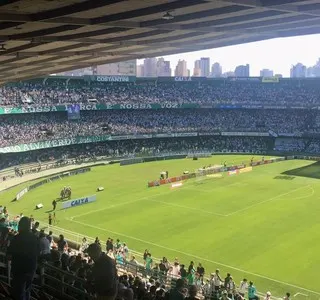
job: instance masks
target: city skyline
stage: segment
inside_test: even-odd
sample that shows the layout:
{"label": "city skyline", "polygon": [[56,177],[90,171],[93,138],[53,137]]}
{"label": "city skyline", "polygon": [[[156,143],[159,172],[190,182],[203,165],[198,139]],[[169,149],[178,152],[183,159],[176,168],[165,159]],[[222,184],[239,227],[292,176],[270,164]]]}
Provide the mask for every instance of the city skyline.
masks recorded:
{"label": "city skyline", "polygon": [[[307,67],[314,66],[320,57],[320,52],[317,47],[320,43],[320,34],[312,35],[284,38],[280,38],[257,42],[231,46],[200,51],[163,56],[165,61],[170,61],[172,70],[175,70],[179,60],[185,60],[187,64],[187,69],[190,70],[190,74],[193,75],[194,71],[195,62],[203,58],[210,58],[210,72],[211,66],[215,63],[219,63],[222,68],[222,73],[234,72],[237,66],[241,66],[250,65],[250,76],[260,76],[260,71],[266,69],[272,70],[274,74],[280,74],[284,77],[290,77],[290,74],[292,66],[301,63]],[[143,60],[138,60],[137,65],[143,64]]]}

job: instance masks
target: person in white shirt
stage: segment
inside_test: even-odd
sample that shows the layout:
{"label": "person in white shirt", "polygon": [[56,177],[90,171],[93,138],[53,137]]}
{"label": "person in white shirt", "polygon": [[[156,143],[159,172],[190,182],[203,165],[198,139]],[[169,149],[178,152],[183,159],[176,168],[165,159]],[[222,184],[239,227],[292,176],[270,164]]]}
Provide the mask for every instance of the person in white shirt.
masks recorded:
{"label": "person in white shirt", "polygon": [[172,268],[172,274],[174,277],[174,278],[178,279],[180,276],[179,277],[180,273],[180,266],[178,262],[175,262]]}
{"label": "person in white shirt", "polygon": [[216,292],[217,291],[221,288],[222,281],[223,282],[220,276],[220,270],[218,269],[216,269],[216,271],[213,275],[213,281]]}
{"label": "person in white shirt", "polygon": [[247,280],[245,277],[240,283],[238,291],[241,296],[244,297],[247,292],[248,288],[248,285]]}
{"label": "person in white shirt", "polygon": [[266,297],[263,299],[267,300],[270,300],[271,298],[271,292],[268,291],[266,294]]}
{"label": "person in white shirt", "polygon": [[82,243],[80,247],[80,251],[83,252],[89,247],[89,245],[86,238],[85,237],[82,239]]}

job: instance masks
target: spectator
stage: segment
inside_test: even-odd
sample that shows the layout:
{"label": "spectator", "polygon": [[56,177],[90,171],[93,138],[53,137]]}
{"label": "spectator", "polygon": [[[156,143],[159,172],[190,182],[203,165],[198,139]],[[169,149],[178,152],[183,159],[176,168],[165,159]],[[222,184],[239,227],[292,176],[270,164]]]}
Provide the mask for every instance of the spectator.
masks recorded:
{"label": "spectator", "polygon": [[168,300],[184,300],[185,296],[185,281],[183,279],[179,279],[176,281],[176,285],[175,288],[171,289],[171,290],[169,294]]}
{"label": "spectator", "polygon": [[263,299],[267,300],[270,300],[271,298],[271,292],[268,291],[266,294],[265,298]]}
{"label": "spectator", "polygon": [[239,294],[243,297],[245,297],[246,292],[247,294],[248,286],[247,279],[245,278],[240,282],[239,289]]}
{"label": "spectator", "polygon": [[118,286],[117,274],[115,264],[113,260],[106,255],[102,253],[101,248],[97,243],[89,244],[87,251],[89,255],[94,261],[94,265],[92,270],[93,284],[97,295],[97,299],[105,299],[112,300],[116,298]]}
{"label": "spectator", "polygon": [[38,238],[39,238],[39,231],[38,230],[39,226],[39,222],[35,222],[35,223],[32,229],[32,233]]}
{"label": "spectator", "polygon": [[290,293],[287,292],[284,298],[282,299],[286,300],[290,300]]}
{"label": "spectator", "polygon": [[51,245],[43,230],[41,230],[39,236],[39,242],[40,258],[44,260],[50,260],[51,253],[51,249],[50,245]]}
{"label": "spectator", "polygon": [[254,286],[252,281],[249,282],[248,291],[248,296],[249,300],[259,300],[259,298],[256,293],[257,293],[256,287]]}
{"label": "spectator", "polygon": [[22,217],[19,223],[19,233],[15,236],[13,238],[7,252],[8,257],[11,261],[12,287],[12,292],[15,300],[21,300],[30,298],[30,294],[32,282],[36,270],[38,255],[39,257],[39,243],[37,238],[34,234],[30,232],[31,224],[29,217]]}
{"label": "spectator", "polygon": [[61,253],[66,251],[68,247],[68,245],[66,241],[65,240],[63,235],[59,235],[59,239],[57,243],[59,253],[60,251]]}
{"label": "spectator", "polygon": [[194,285],[190,285],[189,288],[188,292],[189,294],[188,298],[187,296],[186,299],[187,300],[199,300],[199,298],[197,296],[197,287]]}

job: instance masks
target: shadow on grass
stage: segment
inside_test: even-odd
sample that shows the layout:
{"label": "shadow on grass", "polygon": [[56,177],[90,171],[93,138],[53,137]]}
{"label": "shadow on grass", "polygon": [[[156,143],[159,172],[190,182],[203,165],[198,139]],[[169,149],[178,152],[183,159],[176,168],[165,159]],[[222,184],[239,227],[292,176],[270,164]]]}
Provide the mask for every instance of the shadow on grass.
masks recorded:
{"label": "shadow on grass", "polygon": [[293,176],[305,177],[309,178],[320,179],[320,162],[313,163],[313,164],[298,168],[290,170],[284,171],[286,172],[281,173],[282,175]]}

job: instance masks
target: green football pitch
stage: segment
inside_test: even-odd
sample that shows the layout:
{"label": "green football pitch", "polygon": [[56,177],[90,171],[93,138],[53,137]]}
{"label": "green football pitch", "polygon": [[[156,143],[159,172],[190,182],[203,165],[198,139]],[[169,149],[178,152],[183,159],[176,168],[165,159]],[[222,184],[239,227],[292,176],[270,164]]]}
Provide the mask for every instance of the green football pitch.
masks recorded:
{"label": "green football pitch", "polygon": [[[97,187],[102,186],[106,189],[98,193],[96,202],[56,212],[57,226],[91,237],[99,237],[103,242],[109,237],[118,238],[128,244],[129,248],[142,253],[147,248],[155,258],[166,256],[170,261],[176,257],[187,265],[192,259],[197,265],[200,261],[205,267],[207,276],[218,267],[222,274],[231,273],[237,284],[244,278],[253,281],[261,293],[270,290],[277,299],[289,291],[297,299],[320,299],[319,269],[320,265],[320,182],[318,178],[320,173],[320,166],[312,161],[293,160],[255,167],[252,172],[229,176],[225,174],[220,178],[208,178],[200,181],[195,179],[185,181],[181,187],[173,189],[168,185],[147,189],[147,181],[157,179],[160,172],[168,170],[170,176],[181,175],[184,170],[192,171],[205,165],[211,164],[221,165],[225,160],[228,165],[244,162],[248,163],[251,156],[227,155],[200,159],[196,161],[189,159],[161,161],[125,166],[113,165],[94,167],[91,172],[70,177],[47,184],[29,192],[19,201],[11,202],[15,196],[27,183],[14,188],[1,194],[1,204],[9,207],[9,213],[31,215],[41,221],[41,226],[46,226],[53,199],[57,198],[63,186],[70,185],[73,192],[72,199],[95,194]],[[33,210],[37,203],[43,203],[44,208],[40,210]]]}

